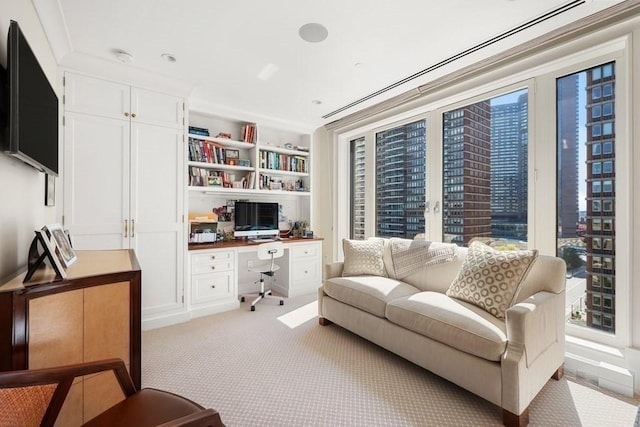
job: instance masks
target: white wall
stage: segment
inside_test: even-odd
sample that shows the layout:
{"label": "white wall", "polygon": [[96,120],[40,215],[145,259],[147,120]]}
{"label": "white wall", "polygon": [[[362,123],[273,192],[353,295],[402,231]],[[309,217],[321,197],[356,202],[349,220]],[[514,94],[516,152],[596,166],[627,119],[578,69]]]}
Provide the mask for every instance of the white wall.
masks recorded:
{"label": "white wall", "polygon": [[[19,161],[0,153],[0,282],[26,267],[29,245],[34,235],[34,230],[48,223],[56,222],[56,207],[44,207],[44,197],[45,175]],[[60,96],[56,83],[57,79],[57,64],[32,3],[26,0],[2,0],[0,11],[0,62],[5,68],[7,59],[7,37],[10,20],[17,21],[50,81]],[[56,186],[61,187],[61,181],[57,179]]]}

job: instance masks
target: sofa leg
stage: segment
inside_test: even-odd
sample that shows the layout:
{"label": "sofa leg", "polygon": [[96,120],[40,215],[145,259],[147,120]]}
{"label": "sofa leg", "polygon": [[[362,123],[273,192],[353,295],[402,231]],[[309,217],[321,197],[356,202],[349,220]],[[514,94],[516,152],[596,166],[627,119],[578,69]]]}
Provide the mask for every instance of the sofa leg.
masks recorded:
{"label": "sofa leg", "polygon": [[529,423],[529,410],[527,407],[520,415],[516,415],[504,409],[503,410],[503,424],[508,427],[526,427]]}
{"label": "sofa leg", "polygon": [[559,380],[563,377],[564,373],[564,368],[562,364],[554,373],[551,378],[555,380]]}
{"label": "sofa leg", "polygon": [[319,317],[319,324],[323,326],[327,326],[333,324],[333,322],[323,317]]}

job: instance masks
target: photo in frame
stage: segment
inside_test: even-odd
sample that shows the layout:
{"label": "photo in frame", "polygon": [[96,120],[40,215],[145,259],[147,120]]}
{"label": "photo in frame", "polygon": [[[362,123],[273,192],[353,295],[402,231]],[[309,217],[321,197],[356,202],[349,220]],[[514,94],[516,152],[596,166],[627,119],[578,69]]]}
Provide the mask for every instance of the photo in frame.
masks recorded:
{"label": "photo in frame", "polygon": [[60,224],[52,224],[44,227],[44,230],[50,238],[52,243],[55,244],[56,254],[65,268],[66,268],[73,264],[77,259],[76,254],[72,247],[69,239]]}
{"label": "photo in frame", "polygon": [[[64,280],[67,277],[66,272],[59,258],[56,254],[56,248],[44,229],[42,230],[35,230],[35,236],[30,247],[28,261],[28,269],[23,282],[27,282],[40,267],[47,257],[51,266],[56,273],[56,277]],[[38,251],[38,246],[42,247],[42,252]]]}

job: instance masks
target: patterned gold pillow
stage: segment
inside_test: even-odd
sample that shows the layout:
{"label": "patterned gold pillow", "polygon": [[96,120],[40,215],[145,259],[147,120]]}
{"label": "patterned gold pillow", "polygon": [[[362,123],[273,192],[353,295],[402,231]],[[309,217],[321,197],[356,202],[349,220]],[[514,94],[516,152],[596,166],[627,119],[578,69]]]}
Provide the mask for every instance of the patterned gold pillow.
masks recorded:
{"label": "patterned gold pillow", "polygon": [[345,277],[350,276],[369,275],[382,276],[386,277],[387,275],[383,259],[384,239],[353,240],[343,239],[344,264],[342,276]]}
{"label": "patterned gold pillow", "polygon": [[480,242],[473,242],[470,246],[465,260],[460,271],[448,289],[446,295],[471,303],[483,309],[499,319],[505,319],[506,310],[515,302],[521,284],[530,270],[538,254],[537,250],[498,251]]}

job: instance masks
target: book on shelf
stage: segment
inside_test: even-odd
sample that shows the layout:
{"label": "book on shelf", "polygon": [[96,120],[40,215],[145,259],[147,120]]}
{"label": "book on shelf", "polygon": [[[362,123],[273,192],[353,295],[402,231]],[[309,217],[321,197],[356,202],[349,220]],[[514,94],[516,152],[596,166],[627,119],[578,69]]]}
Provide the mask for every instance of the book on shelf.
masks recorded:
{"label": "book on shelf", "polygon": [[302,156],[293,156],[267,151],[261,151],[260,156],[260,168],[266,169],[286,171],[304,173],[308,173],[308,161],[306,157]]}
{"label": "book on shelf", "polygon": [[255,143],[255,125],[249,124],[247,124],[242,126],[241,131],[241,141],[245,142],[254,143]]}
{"label": "book on shelf", "polygon": [[210,129],[193,126],[189,126],[188,131],[190,132],[188,133],[204,136],[210,136],[210,134],[209,130]]}
{"label": "book on shelf", "polygon": [[226,160],[226,151],[224,147],[211,141],[207,141],[194,138],[189,138],[189,159],[192,161],[216,164],[224,164]]}

